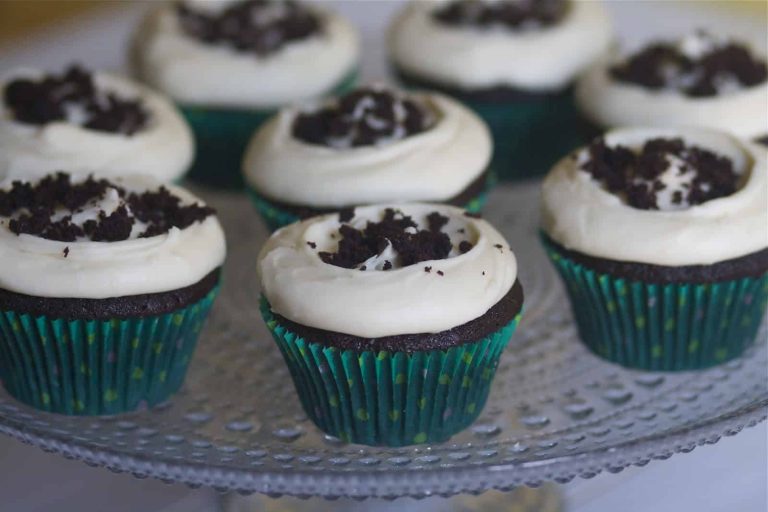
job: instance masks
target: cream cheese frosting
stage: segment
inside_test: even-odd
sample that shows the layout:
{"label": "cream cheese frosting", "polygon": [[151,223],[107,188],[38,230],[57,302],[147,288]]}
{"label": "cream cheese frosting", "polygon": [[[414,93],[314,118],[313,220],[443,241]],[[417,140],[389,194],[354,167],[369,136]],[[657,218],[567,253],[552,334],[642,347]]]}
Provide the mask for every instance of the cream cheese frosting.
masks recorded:
{"label": "cream cheese frosting", "polygon": [[[355,29],[343,18],[317,5],[308,5],[321,18],[322,34],[302,40],[290,42],[273,54],[261,57],[249,52],[239,52],[231,48],[203,43],[185,34],[180,27],[173,3],[168,2],[150,14],[141,25],[135,37],[132,57],[138,73],[143,80],[166,93],[181,104],[244,108],[274,108],[290,103],[320,96],[330,91],[354,70],[359,56],[359,37]],[[200,8],[197,1],[193,8]]]}
{"label": "cream cheese frosting", "polygon": [[[224,234],[216,217],[212,215],[183,229],[174,227],[164,234],[141,238],[142,225],[135,225],[128,239],[114,242],[80,240],[63,242],[26,234],[17,235],[9,230],[9,217],[0,217],[0,288],[22,294],[44,297],[100,299],[170,291],[192,285],[223,264],[226,252]],[[118,203],[114,189],[109,189],[102,199],[86,206],[73,221],[78,222],[95,217],[97,211],[113,212]],[[160,183],[146,176],[132,176],[110,180],[129,191],[141,192],[160,188]],[[202,203],[199,199],[180,187],[164,185],[185,204]],[[10,187],[10,179],[0,183],[0,190]]]}
{"label": "cream cheese frosting", "polygon": [[[733,162],[734,171],[740,175],[740,186],[735,193],[692,206],[680,208],[660,197],[662,210],[645,210],[632,207],[604,188],[591,175],[580,168],[584,158],[584,150],[561,160],[544,180],[542,190],[542,228],[547,235],[565,247],[588,255],[612,260],[671,266],[711,264],[747,255],[768,248],[768,156],[765,150],[756,144],[738,139],[723,132],[689,128],[633,128],[610,131],[605,136],[606,144],[638,148],[650,139],[680,137],[687,144],[697,146],[728,158]],[[674,186],[681,185],[687,176],[676,174]],[[676,162],[670,162],[670,169],[675,167]]]}
{"label": "cream cheese frosting", "polygon": [[444,201],[457,195],[486,171],[493,150],[490,134],[482,120],[458,102],[440,94],[416,93],[412,97],[432,106],[438,118],[432,127],[423,132],[381,145],[338,149],[304,142],[292,136],[292,125],[301,108],[286,108],[263,125],[253,138],[245,154],[243,170],[247,182],[261,194],[281,202],[316,207],[338,207],[394,201]]}
{"label": "cream cheese frosting", "polygon": [[[6,105],[0,100],[0,179],[6,177],[29,178],[40,177],[50,172],[68,169],[111,177],[139,174],[148,175],[164,182],[176,180],[185,173],[193,158],[194,146],[191,131],[176,109],[165,97],[129,80],[106,73],[95,73],[94,78],[95,86],[126,98],[139,99],[150,116],[147,126],[131,135],[92,130],[70,121],[54,121],[39,126],[16,121]],[[16,78],[39,78],[44,74],[38,70],[18,69],[8,73],[0,83],[0,92],[4,91],[6,85]]]}
{"label": "cream cheese frosting", "polygon": [[[576,97],[578,106],[591,121],[605,128],[628,126],[656,126],[675,127],[696,126],[727,131],[740,137],[752,138],[768,133],[768,82],[748,87],[739,87],[723,84],[722,91],[717,95],[702,97],[686,96],[675,88],[649,89],[636,84],[618,81],[611,77],[610,68],[623,57],[616,51],[595,64],[577,80]],[[682,50],[692,55],[705,51],[707,47],[699,38],[688,37],[679,42]],[[757,49],[752,49],[753,53],[766,59]]]}
{"label": "cream cheese frosting", "polygon": [[407,73],[446,85],[466,89],[481,89],[499,86],[510,86],[526,90],[547,91],[561,90],[570,84],[577,74],[601,56],[608,48],[611,38],[610,20],[602,4],[596,1],[573,1],[560,23],[537,30],[513,31],[500,28],[483,30],[475,28],[447,26],[436,21],[432,15],[446,0],[434,1],[414,1],[400,14],[390,28],[389,35],[390,56],[397,67]]}
{"label": "cream cheese frosting", "polygon": [[[322,251],[335,251],[340,225],[338,213],[319,216],[280,229],[267,241],[258,258],[257,268],[263,292],[274,312],[292,321],[315,328],[369,338],[394,335],[445,331],[482,316],[508,293],[517,278],[517,262],[514,254],[501,234],[486,221],[465,216],[463,210],[445,205],[411,203],[390,206],[410,216],[422,227],[427,225],[427,216],[434,211],[450,218],[442,232],[449,234],[454,248],[447,259],[425,261],[381,271],[383,261],[396,256],[389,245],[381,254],[366,262],[365,270],[345,268],[326,263],[318,256]],[[369,221],[379,221],[386,206],[356,207],[350,225],[361,229]],[[467,240],[473,247],[463,253],[457,249],[460,242]]]}

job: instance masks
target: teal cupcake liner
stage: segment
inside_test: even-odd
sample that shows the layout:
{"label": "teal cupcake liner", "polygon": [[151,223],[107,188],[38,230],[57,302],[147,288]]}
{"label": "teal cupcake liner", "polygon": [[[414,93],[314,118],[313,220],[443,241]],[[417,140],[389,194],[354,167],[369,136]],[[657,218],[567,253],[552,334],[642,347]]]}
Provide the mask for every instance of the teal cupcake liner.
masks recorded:
{"label": "teal cupcake liner", "polygon": [[[494,146],[492,166],[501,181],[519,180],[544,175],[557,162],[571,151],[583,145],[591,138],[584,126],[584,121],[575,104],[573,86],[561,92],[536,95],[514,101],[473,101],[459,94],[457,98],[474,111],[486,122],[492,134]],[[439,85],[399,75],[399,79],[405,87],[417,89],[433,89],[451,95],[456,92]]]}
{"label": "teal cupcake liner", "polygon": [[[180,106],[180,110],[192,128],[194,134],[196,147],[196,156],[188,175],[189,179],[208,186],[230,189],[242,189],[244,185],[241,170],[244,153],[255,131],[268,119],[276,113],[277,109],[253,110],[199,106]],[[348,75],[330,94],[342,94],[352,89],[358,75],[354,72]]]}
{"label": "teal cupcake liner", "polygon": [[319,429],[346,442],[370,445],[399,446],[443,442],[472,423],[480,414],[486,402],[501,354],[518,324],[520,315],[498,331],[481,340],[443,350],[408,353],[402,352],[343,350],[306,340],[279,324],[272,314],[268,302],[262,297],[261,313],[288,366],[299,398],[306,413]]}
{"label": "teal cupcake liner", "polygon": [[[255,191],[252,187],[248,186],[247,191],[256,209],[267,226],[270,232],[273,232],[280,228],[300,220],[299,216],[293,213],[288,211],[273,203]],[[489,172],[486,181],[485,189],[479,194],[462,207],[472,213],[481,213],[487,201],[488,194],[498,181],[497,178],[493,172]]]}
{"label": "teal cupcake liner", "polygon": [[70,320],[25,314],[7,310],[0,311],[0,378],[7,392],[20,401],[39,410],[70,415],[108,415],[131,411],[144,406],[151,407],[166,400],[181,387],[200,332],[218,291],[218,286],[196,303],[164,315],[105,320]]}
{"label": "teal cupcake liner", "polygon": [[665,284],[631,281],[595,271],[570,259],[545,239],[545,245],[550,258],[565,283],[581,340],[596,355],[626,367],[656,371],[674,371],[702,369],[739,357],[754,341],[768,304],[768,273],[756,278],[751,277],[711,283],[681,283]]}

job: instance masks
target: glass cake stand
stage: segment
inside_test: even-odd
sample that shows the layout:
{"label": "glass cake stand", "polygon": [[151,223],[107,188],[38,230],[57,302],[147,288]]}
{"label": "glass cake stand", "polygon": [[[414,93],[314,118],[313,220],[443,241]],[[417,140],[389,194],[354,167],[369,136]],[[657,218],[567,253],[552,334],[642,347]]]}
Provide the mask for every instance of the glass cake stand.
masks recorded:
{"label": "glass cake stand", "polygon": [[537,240],[538,196],[536,183],[499,187],[491,196],[485,216],[502,230],[517,254],[526,296],[526,315],[502,359],[489,400],[479,421],[444,444],[391,449],[345,444],[318,431],[302,412],[287,370],[259,315],[255,261],[266,232],[245,196],[201,191],[201,195],[218,208],[228,236],[230,250],[222,293],[204,333],[183,390],[171,401],[153,409],[114,417],[68,417],[38,412],[18,403],[0,389],[0,431],[40,448],[118,472],[249,494],[365,498],[445,496],[568,481],[576,477],[592,477],[603,471],[616,472],[631,465],[640,466],[734,434],[765,419],[768,412],[768,356],[765,321],[756,344],[741,358],[707,371],[668,374],[631,371],[605,362],[587,352],[578,340],[563,291]]}

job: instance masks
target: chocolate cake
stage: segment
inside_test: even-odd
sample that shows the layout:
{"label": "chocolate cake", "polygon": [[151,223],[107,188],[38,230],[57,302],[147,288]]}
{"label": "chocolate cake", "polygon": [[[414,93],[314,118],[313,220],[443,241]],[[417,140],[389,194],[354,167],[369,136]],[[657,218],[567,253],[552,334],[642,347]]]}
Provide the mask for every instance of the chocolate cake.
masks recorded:
{"label": "chocolate cake", "polygon": [[620,261],[591,256],[580,252],[567,249],[547,236],[542,235],[546,243],[552,246],[560,253],[580,264],[594,271],[633,281],[664,284],[675,283],[706,283],[726,281],[748,277],[758,277],[768,271],[768,248],[742,257],[723,261],[708,265],[698,265],[670,266]]}
{"label": "chocolate cake", "polygon": [[415,99],[389,90],[366,87],[358,89],[337,99],[333,104],[312,112],[301,113],[295,119],[292,132],[294,137],[305,142],[341,149],[345,148],[378,145],[399,140],[428,130],[435,122],[436,114],[429,106]]}
{"label": "chocolate cake", "polygon": [[151,116],[140,100],[121,98],[117,93],[103,91],[97,86],[91,73],[78,66],[73,65],[60,75],[45,75],[39,79],[19,78],[10,81],[4,88],[4,102],[16,121],[27,124],[42,125],[57,121],[65,121],[83,126],[88,129],[131,136],[146,128]]}
{"label": "chocolate cake", "polygon": [[[482,174],[460,193],[452,198],[442,202],[455,206],[464,207],[473,199],[484,192],[488,188],[489,172],[487,171]],[[337,208],[316,208],[304,206],[300,206],[274,200],[270,198],[270,202],[279,208],[294,215],[302,219],[308,218],[326,213],[331,213],[340,210]]]}
{"label": "chocolate cake", "polygon": [[[179,198],[172,195],[167,188],[161,186],[158,190],[139,193],[129,192],[109,180],[90,177],[81,183],[72,183],[70,175],[62,172],[47,176],[35,184],[18,181],[13,182],[9,190],[0,190],[0,216],[10,218],[8,227],[15,235],[27,234],[58,241],[75,241],[79,239],[112,242],[127,240],[137,222],[143,223],[144,227],[138,237],[145,238],[166,233],[172,228],[183,229],[214,214],[213,208],[196,204],[182,205]],[[99,211],[96,219],[89,219],[79,224],[73,222],[73,215],[80,213],[93,202],[103,199],[109,190],[115,191],[120,199],[120,205],[112,212]]]}
{"label": "chocolate cake", "polygon": [[[678,179],[687,176],[687,181],[681,182],[680,187],[670,194],[671,206],[663,209],[685,208],[730,195],[736,191],[739,177],[734,171],[733,162],[729,159],[702,148],[686,145],[682,139],[655,138],[647,141],[639,152],[620,145],[608,146],[602,138],[598,138],[587,147],[588,159],[580,166],[608,190],[621,198],[632,207],[640,209],[660,209],[659,198],[662,193],[668,194],[668,185],[661,179],[670,172],[674,174],[673,178]],[[673,171],[669,168],[673,165],[678,166]]]}
{"label": "chocolate cake", "polygon": [[366,338],[314,328],[295,323],[275,313],[275,318],[287,328],[309,341],[314,341],[343,350],[368,351],[415,352],[433,350],[442,350],[479,340],[508,324],[522,310],[523,298],[523,289],[518,279],[507,294],[485,314],[474,320],[442,332],[399,335],[374,338]]}
{"label": "chocolate cake", "polygon": [[197,10],[181,2],[177,5],[177,13],[181,28],[187,35],[207,44],[226,46],[240,52],[250,52],[262,57],[275,53],[291,42],[304,40],[322,33],[322,22],[313,12],[297,2],[292,1],[258,0],[245,0],[232,3],[216,13]]}
{"label": "chocolate cake", "polygon": [[686,39],[680,44],[661,42],[651,44],[626,60],[609,68],[609,74],[617,81],[638,85],[651,90],[673,89],[689,97],[710,97],[729,92],[735,89],[755,86],[766,82],[768,75],[768,68],[765,61],[752,54],[746,46],[733,41],[719,42],[705,32],[699,32],[694,37],[698,39],[691,49],[685,47]]}
{"label": "chocolate cake", "polygon": [[479,29],[487,29],[499,27],[509,30],[518,31],[533,30],[554,25],[561,21],[568,11],[570,1],[564,0],[502,0],[491,2],[480,0],[454,0],[436,10],[433,14],[434,19],[445,25],[459,27],[469,27]]}

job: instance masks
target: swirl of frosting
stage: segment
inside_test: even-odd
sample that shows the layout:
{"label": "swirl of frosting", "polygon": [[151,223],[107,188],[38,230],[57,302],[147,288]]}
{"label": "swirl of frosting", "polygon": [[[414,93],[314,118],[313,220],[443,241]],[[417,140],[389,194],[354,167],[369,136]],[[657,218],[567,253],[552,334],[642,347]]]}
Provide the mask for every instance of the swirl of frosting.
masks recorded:
{"label": "swirl of frosting", "polygon": [[[698,203],[687,204],[677,193],[694,186],[702,188],[694,194],[708,191],[708,184],[695,184],[688,172],[701,173],[673,157],[668,160],[666,169],[658,175],[659,189],[652,210],[632,206],[620,195],[611,191],[584,168],[588,153],[586,148],[560,161],[544,180],[542,191],[542,228],[547,235],[565,247],[588,255],[612,260],[670,266],[707,265],[747,255],[768,248],[768,224],[765,219],[768,208],[768,168],[766,151],[756,144],[737,139],[725,133],[700,129],[650,128],[634,128],[610,131],[604,136],[606,146],[623,146],[636,151],[650,140],[664,138],[680,138],[688,145],[711,152],[719,159],[727,159],[738,178],[736,190],[724,196],[699,199]],[[642,179],[637,185],[646,186]],[[666,193],[666,188],[670,188],[672,195]]]}
{"label": "swirl of frosting", "polygon": [[390,55],[396,65],[405,72],[421,78],[464,89],[481,89],[506,86],[529,90],[553,91],[563,89],[586,67],[605,52],[610,42],[611,32],[609,18],[602,5],[594,1],[572,1],[561,19],[555,23],[531,29],[517,31],[484,27],[444,24],[433,15],[446,4],[444,0],[440,2],[412,2],[390,27],[389,40]]}
{"label": "swirl of frosting", "polygon": [[[676,127],[695,126],[727,131],[740,137],[754,138],[768,133],[768,88],[765,81],[753,85],[754,77],[746,81],[733,68],[740,63],[743,67],[754,66],[754,62],[740,62],[751,59],[753,54],[763,62],[763,76],[766,57],[756,48],[725,41],[718,41],[705,33],[696,33],[680,40],[675,46],[660,42],[627,60],[616,52],[602,59],[581,76],[577,83],[576,96],[578,106],[591,121],[605,128],[628,126],[655,126]],[[624,77],[630,73],[637,75],[630,80]],[[722,50],[730,50],[728,55]],[[642,78],[641,72],[648,75]]]}
{"label": "swirl of frosting", "polygon": [[[149,115],[144,127],[130,135],[86,128],[73,119],[58,120],[40,124],[30,124],[16,120],[12,110],[4,103],[0,101],[0,177],[34,178],[63,169],[68,169],[110,177],[138,174],[148,175],[166,183],[178,179],[188,168],[193,158],[194,146],[191,131],[176,109],[166,98],[139,84],[107,73],[95,73],[92,78],[96,87],[124,98],[137,98]],[[4,92],[8,84],[17,78],[39,79],[45,75],[41,71],[27,69],[19,69],[9,73],[0,83],[0,92]]]}
{"label": "swirl of frosting", "polygon": [[412,98],[434,111],[438,119],[424,131],[382,144],[338,149],[297,139],[292,132],[295,119],[302,114],[300,109],[286,108],[261,127],[252,140],[245,154],[243,170],[247,182],[260,193],[270,198],[283,202],[320,208],[327,208],[396,201],[444,201],[457,195],[485,171],[491,156],[492,144],[489,132],[482,120],[461,104],[441,94],[413,94]]}
{"label": "swirl of frosting", "polygon": [[[321,96],[331,90],[353,71],[359,56],[359,39],[356,30],[343,18],[317,5],[305,5],[319,20],[322,30],[305,38],[286,41],[284,45],[265,55],[240,51],[225,45],[213,45],[192,37],[183,30],[173,4],[169,3],[152,12],[140,26],[135,37],[132,57],[137,71],[144,80],[183,104],[229,107],[275,108],[292,102]],[[236,3],[231,0],[220,0],[216,2],[185,2],[196,8],[224,7]]]}
{"label": "swirl of frosting", "polygon": [[[197,220],[183,228],[170,227],[157,234],[147,231],[145,224],[138,223],[117,241],[95,241],[81,236],[65,241],[50,239],[50,234],[40,236],[26,233],[13,223],[14,216],[0,216],[0,288],[22,294],[43,297],[100,299],[170,291],[192,285],[223,264],[226,251],[223,231],[215,215],[206,214],[202,220]],[[73,212],[53,212],[55,217],[72,216],[65,223],[68,227],[84,225],[122,210],[125,219],[125,206],[117,194],[117,187],[129,192],[141,193],[159,189],[160,183],[146,176],[130,176],[125,178],[114,178],[101,197],[87,203]],[[165,185],[172,195],[186,205],[203,204],[200,200],[180,187]],[[5,180],[0,186],[0,190],[11,190],[11,180]],[[87,181],[83,174],[74,178],[78,183]]]}
{"label": "swirl of frosting", "polygon": [[[369,338],[395,335],[445,331],[482,316],[509,292],[517,278],[516,257],[501,234],[483,220],[466,216],[461,209],[444,205],[411,203],[392,206],[374,206],[355,208],[353,217],[343,224],[338,213],[319,216],[280,229],[267,241],[259,256],[257,266],[262,289],[274,312],[292,321],[315,328]],[[363,254],[367,259],[351,268],[344,268],[335,256],[339,239],[347,228],[362,229],[385,218],[388,208],[395,209],[399,215],[410,217],[419,227],[406,227],[406,231],[421,239],[418,229],[445,233],[449,242],[446,248],[398,254],[395,243],[389,243]],[[429,260],[424,257],[444,257]]]}

